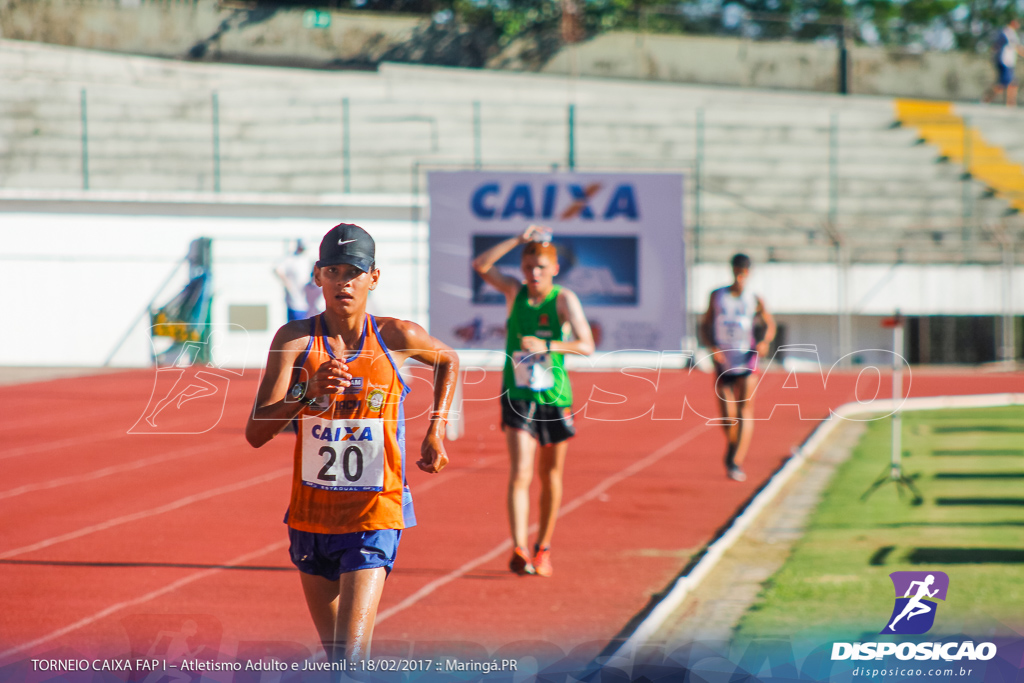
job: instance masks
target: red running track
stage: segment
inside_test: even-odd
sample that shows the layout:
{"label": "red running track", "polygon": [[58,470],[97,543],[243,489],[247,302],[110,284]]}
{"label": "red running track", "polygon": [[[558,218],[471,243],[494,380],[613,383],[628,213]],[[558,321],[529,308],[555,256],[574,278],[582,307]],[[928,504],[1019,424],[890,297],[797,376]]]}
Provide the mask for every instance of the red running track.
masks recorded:
{"label": "red running track", "polygon": [[[141,655],[163,648],[193,620],[195,630],[184,642],[206,658],[272,651],[297,656],[316,651],[317,640],[287,551],[282,517],[288,498],[292,437],[283,434],[258,451],[244,442],[243,431],[258,376],[211,369],[175,386],[178,371],[149,370],[0,387],[0,520],[0,667],[32,657]],[[576,373],[573,377],[579,434],[570,447],[562,515],[555,534],[553,578],[516,577],[505,570],[509,550],[505,503],[507,456],[498,423],[499,372],[472,374],[465,392],[466,436],[448,446],[452,464],[441,476],[408,470],[420,525],[404,535],[396,567],[386,586],[375,634],[374,655],[411,655],[438,648],[480,657],[506,649],[543,654],[553,648],[592,657],[616,637],[677,574],[693,554],[707,544],[835,406],[875,393],[888,397],[886,376],[833,373],[825,387],[817,375],[766,373],[758,389],[755,434],[743,485],[724,477],[722,430],[705,422],[718,415],[711,377],[700,372],[666,371],[662,373]],[[1021,373],[917,373],[908,389],[911,396],[1022,391]],[[408,402],[410,455],[418,450],[430,393],[420,377]],[[159,404],[158,399],[182,390],[185,400]]]}

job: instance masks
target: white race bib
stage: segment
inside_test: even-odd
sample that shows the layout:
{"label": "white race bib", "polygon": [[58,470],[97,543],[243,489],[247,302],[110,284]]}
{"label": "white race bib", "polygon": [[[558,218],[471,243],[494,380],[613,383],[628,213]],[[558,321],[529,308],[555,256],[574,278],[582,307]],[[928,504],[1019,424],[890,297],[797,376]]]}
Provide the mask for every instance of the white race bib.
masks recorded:
{"label": "white race bib", "polygon": [[715,340],[721,345],[728,345],[737,348],[750,348],[751,332],[750,323],[749,319],[731,319],[724,316],[718,316],[715,321]]}
{"label": "white race bib", "polygon": [[533,354],[523,351],[513,352],[514,377],[517,388],[527,388],[533,391],[543,391],[553,388],[554,384],[554,374],[553,374],[550,354],[542,353]]}
{"label": "white race bib", "polygon": [[327,490],[344,491],[381,491],[383,487],[385,448],[383,419],[345,419],[333,420],[304,415],[301,422],[302,436],[302,478],[305,485]]}

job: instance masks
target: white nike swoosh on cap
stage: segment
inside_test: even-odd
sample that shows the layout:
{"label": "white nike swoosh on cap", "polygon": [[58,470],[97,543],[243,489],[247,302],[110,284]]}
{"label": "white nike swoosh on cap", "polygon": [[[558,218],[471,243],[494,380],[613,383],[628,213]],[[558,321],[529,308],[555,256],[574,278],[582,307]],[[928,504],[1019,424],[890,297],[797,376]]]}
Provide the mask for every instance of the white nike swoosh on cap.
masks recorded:
{"label": "white nike swoosh on cap", "polygon": [[337,241],[339,246],[350,243],[357,241],[354,239],[350,239],[352,240],[344,240],[346,241],[341,240]]}

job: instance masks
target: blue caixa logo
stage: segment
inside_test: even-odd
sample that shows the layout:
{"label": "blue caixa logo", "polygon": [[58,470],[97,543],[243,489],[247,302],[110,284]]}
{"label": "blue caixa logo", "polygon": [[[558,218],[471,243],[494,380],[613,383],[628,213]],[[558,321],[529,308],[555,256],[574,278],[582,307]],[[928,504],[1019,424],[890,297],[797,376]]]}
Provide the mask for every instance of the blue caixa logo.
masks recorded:
{"label": "blue caixa logo", "polygon": [[538,219],[565,221],[570,220],[596,220],[609,221],[617,219],[636,221],[641,217],[635,186],[630,183],[623,183],[607,188],[600,182],[583,184],[570,182],[564,183],[549,183],[537,188],[528,183],[503,184],[498,182],[488,182],[477,187],[470,197],[470,208],[477,218],[487,220]]}
{"label": "blue caixa logo", "polygon": [[880,633],[885,634],[903,634],[907,635],[924,634],[933,627],[939,600],[945,601],[949,585],[949,577],[942,571],[902,571],[889,574],[895,589],[895,605],[886,626]]}

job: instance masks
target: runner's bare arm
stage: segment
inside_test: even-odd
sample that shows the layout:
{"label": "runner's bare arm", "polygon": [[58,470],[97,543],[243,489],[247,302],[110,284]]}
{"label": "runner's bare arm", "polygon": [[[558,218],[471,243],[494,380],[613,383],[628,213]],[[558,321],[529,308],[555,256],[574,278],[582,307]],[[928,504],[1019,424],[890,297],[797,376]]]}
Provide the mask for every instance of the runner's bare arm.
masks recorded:
{"label": "runner's bare arm", "polygon": [[573,336],[573,341],[547,341],[531,336],[522,337],[522,349],[531,353],[542,353],[548,350],[558,353],[582,355],[590,355],[594,353],[595,347],[592,332],[578,297],[574,292],[563,288],[556,300],[556,307],[559,319],[563,323],[568,322]]}
{"label": "runner's bare arm", "polygon": [[[292,384],[293,368],[301,353],[305,350],[309,337],[308,332],[293,324],[288,324],[279,329],[271,345],[266,366],[245,430],[246,440],[256,449],[268,442],[299,414],[303,404],[287,397]],[[333,359],[322,364],[314,374],[306,380],[305,398],[337,393],[350,384],[351,376],[346,365],[338,360]],[[307,326],[309,321],[300,321]]]}
{"label": "runner's bare arm", "polygon": [[499,260],[518,246],[530,242],[534,235],[543,230],[542,226],[530,225],[522,234],[507,239],[493,246],[476,257],[472,264],[474,269],[486,281],[504,294],[510,305],[522,285],[518,279],[510,277],[500,272],[495,265]]}
{"label": "runner's bare arm", "polygon": [[757,352],[762,357],[766,357],[769,351],[770,345],[775,338],[777,331],[777,326],[773,316],[767,308],[761,298],[757,296],[757,314],[760,315],[766,326],[764,337],[757,345]]}
{"label": "runner's bare arm", "polygon": [[422,327],[409,321],[394,319],[381,320],[380,333],[400,368],[406,359],[412,358],[434,368],[434,394],[429,427],[421,446],[421,458],[416,465],[425,472],[439,473],[449,462],[443,443],[448,415],[454,395],[459,371],[459,361],[457,353],[445,344],[429,335]]}

